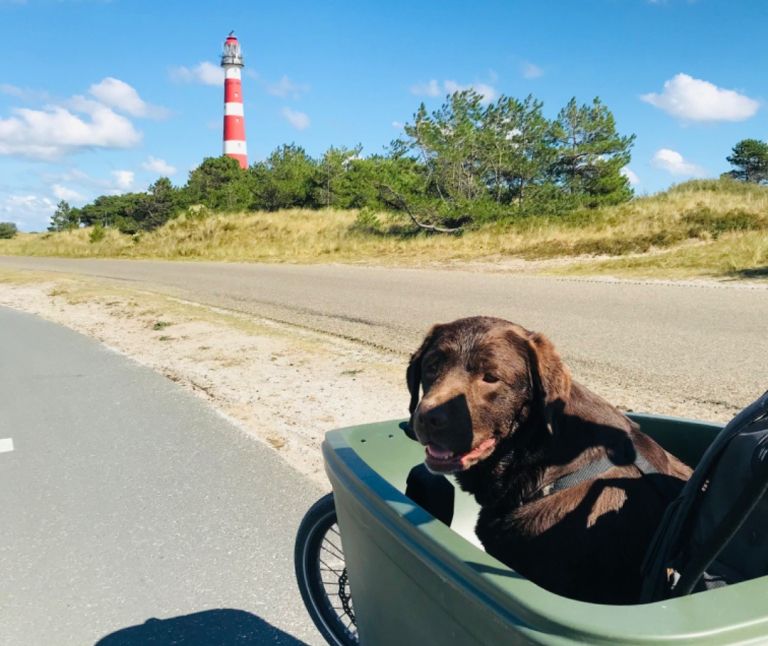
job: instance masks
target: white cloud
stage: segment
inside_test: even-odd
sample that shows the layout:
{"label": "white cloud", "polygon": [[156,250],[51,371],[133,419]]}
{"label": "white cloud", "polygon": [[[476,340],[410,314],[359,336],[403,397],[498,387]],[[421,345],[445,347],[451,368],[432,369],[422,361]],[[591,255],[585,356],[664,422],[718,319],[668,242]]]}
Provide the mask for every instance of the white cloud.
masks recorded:
{"label": "white cloud", "polygon": [[0,93],[17,98],[23,101],[46,101],[50,98],[48,92],[19,87],[11,84],[2,83],[0,86]]}
{"label": "white cloud", "polygon": [[75,201],[76,202],[81,202],[85,201],[85,197],[82,194],[75,190],[59,184],[54,184],[51,188],[54,196],[60,200],[65,200],[69,202]]}
{"label": "white cloud", "polygon": [[170,69],[171,78],[176,81],[190,83],[197,83],[214,86],[221,86],[224,82],[224,70],[219,66],[209,62],[205,61],[192,68],[181,66]]}
{"label": "white cloud", "polygon": [[73,167],[58,173],[52,177],[46,178],[50,181],[83,182],[88,182],[93,180],[83,171],[78,168]]}
{"label": "white cloud", "polygon": [[56,207],[55,203],[51,198],[28,194],[0,194],[0,221],[14,222],[22,230],[45,230]]}
{"label": "white cloud", "polygon": [[111,172],[112,177],[113,175],[116,191],[126,191],[131,188],[134,182],[135,174],[133,171],[127,170],[116,170]]}
{"label": "white cloud", "polygon": [[433,79],[425,83],[413,84],[410,89],[411,93],[418,96],[423,96],[436,97],[441,95],[441,90],[440,85],[437,80]]}
{"label": "white cloud", "polygon": [[[5,119],[0,118],[0,155],[16,155],[36,159],[53,160],[69,153],[88,148],[129,148],[138,144],[142,137],[130,120],[100,103],[75,96],[68,107],[57,105],[47,106],[41,110],[18,108],[12,110],[13,116]],[[88,115],[83,117],[75,113]]]}
{"label": "white cloud", "polygon": [[303,130],[310,126],[310,120],[307,114],[299,111],[292,110],[291,108],[286,107],[281,110],[282,116],[295,128],[299,130]]}
{"label": "white cloud", "polygon": [[285,98],[289,97],[297,100],[303,94],[309,91],[309,86],[306,84],[299,84],[292,82],[285,74],[277,83],[271,84],[267,84],[266,89],[269,94],[275,96]]}
{"label": "white cloud", "polygon": [[178,170],[164,160],[151,156],[142,164],[142,168],[151,172],[164,176],[169,176],[174,175]]}
{"label": "white cloud", "polygon": [[642,95],[640,99],[672,115],[685,120],[706,122],[707,121],[742,121],[752,117],[757,111],[760,105],[757,101],[735,91],[720,88],[709,82],[680,73],[664,83],[663,93],[651,93]]}
{"label": "white cloud", "polygon": [[445,89],[448,94],[451,94],[471,89],[481,96],[482,102],[487,103],[491,102],[496,98],[497,94],[496,90],[488,84],[482,83],[476,83],[464,85],[458,83],[452,80],[445,80],[444,85]]}
{"label": "white cloud", "polygon": [[21,88],[12,84],[2,83],[0,86],[0,93],[12,96],[18,97],[22,97],[25,91]]}
{"label": "white cloud", "polygon": [[61,184],[76,185],[81,188],[87,188],[89,193],[93,189],[99,190],[113,187],[113,181],[110,179],[104,179],[92,177],[80,169],[75,167],[60,170],[54,173],[42,174],[42,180],[48,184]]}
{"label": "white cloud", "polygon": [[442,90],[440,85],[437,80],[432,79],[426,83],[421,83],[411,86],[410,90],[412,94],[419,96],[437,97],[443,94],[451,94],[471,89],[478,93],[481,97],[483,103],[488,103],[494,100],[498,95],[496,89],[489,84],[485,83],[460,84],[454,80],[445,80],[442,84]]}
{"label": "white cloud", "polygon": [[670,149],[662,148],[655,153],[651,162],[654,166],[677,176],[698,177],[704,176],[706,173],[704,169],[684,159],[682,155],[678,152]]}
{"label": "white cloud", "polygon": [[132,86],[118,79],[111,77],[107,77],[100,82],[92,85],[89,89],[90,94],[103,104],[136,117],[145,117],[162,118],[167,116],[168,111],[163,108],[146,103]]}
{"label": "white cloud", "polygon": [[523,77],[527,79],[534,79],[543,76],[544,70],[539,66],[533,63],[528,61],[524,61],[520,66],[520,71]]}
{"label": "white cloud", "polygon": [[404,128],[404,123],[399,121],[393,121],[391,125],[394,128],[399,130]]}
{"label": "white cloud", "polygon": [[635,186],[640,184],[640,180],[637,174],[628,167],[626,166],[620,170],[620,173],[628,179],[630,185]]}
{"label": "white cloud", "polygon": [[[122,169],[110,171],[106,177],[93,177],[77,168],[70,168],[60,172],[42,175],[42,179],[50,187],[50,191],[57,199],[64,199],[68,201],[85,202],[92,200],[95,196],[104,194],[113,195],[124,193],[135,189],[136,174],[133,170]],[[151,156],[148,160],[154,160]]]}

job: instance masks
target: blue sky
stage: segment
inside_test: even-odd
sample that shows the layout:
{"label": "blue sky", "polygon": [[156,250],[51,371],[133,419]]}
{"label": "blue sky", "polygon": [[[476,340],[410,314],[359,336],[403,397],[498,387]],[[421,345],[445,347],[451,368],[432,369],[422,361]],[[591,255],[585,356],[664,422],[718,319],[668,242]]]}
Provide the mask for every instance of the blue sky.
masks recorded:
{"label": "blue sky", "polygon": [[651,193],[694,176],[716,176],[729,168],[725,159],[734,143],[746,137],[768,140],[765,27],[768,23],[768,2],[757,0],[593,0],[434,2],[219,2],[120,0],[0,0],[0,221],[15,221],[22,230],[44,230],[59,198],[78,206],[100,194],[144,189],[159,176],[168,175],[179,185],[204,157],[220,155],[223,94],[218,65],[222,41],[233,28],[245,54],[243,89],[250,163],[265,157],[279,144],[295,142],[317,157],[330,146],[363,144],[363,154],[381,153],[422,101],[436,109],[451,89],[472,86],[491,98],[504,94],[522,98],[530,93],[544,102],[545,113],[551,118],[573,96],[583,103],[598,95],[614,113],[620,133],[638,135],[629,171],[638,194]]}

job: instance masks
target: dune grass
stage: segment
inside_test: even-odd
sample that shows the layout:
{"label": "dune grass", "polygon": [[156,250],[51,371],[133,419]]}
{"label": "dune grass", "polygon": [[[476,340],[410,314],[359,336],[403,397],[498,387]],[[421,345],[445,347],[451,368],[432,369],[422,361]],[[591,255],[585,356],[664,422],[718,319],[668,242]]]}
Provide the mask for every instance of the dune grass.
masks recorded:
{"label": "dune grass", "polygon": [[282,262],[356,262],[417,265],[435,262],[466,261],[495,261],[514,258],[542,261],[544,265],[556,265],[559,272],[637,274],[674,277],[699,276],[765,277],[768,273],[768,188],[724,180],[699,180],[682,184],[658,195],[638,198],[619,206],[573,212],[562,216],[520,218],[455,235],[439,235],[413,231],[399,215],[333,210],[290,210],[271,213],[183,214],[156,231],[130,236],[108,228],[101,239],[88,229],[51,234],[20,234],[14,239],[0,241],[0,254]]}

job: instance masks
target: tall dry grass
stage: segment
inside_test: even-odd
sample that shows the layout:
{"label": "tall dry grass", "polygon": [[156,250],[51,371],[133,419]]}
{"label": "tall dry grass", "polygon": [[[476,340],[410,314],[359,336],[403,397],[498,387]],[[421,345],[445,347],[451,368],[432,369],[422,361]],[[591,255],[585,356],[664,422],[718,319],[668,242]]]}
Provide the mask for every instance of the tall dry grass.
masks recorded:
{"label": "tall dry grass", "polygon": [[561,216],[521,218],[456,235],[434,235],[409,231],[405,222],[390,215],[333,210],[291,210],[272,213],[223,214],[203,215],[188,212],[155,231],[130,237],[109,229],[103,239],[92,243],[90,229],[54,234],[22,234],[12,240],[0,241],[0,253],[81,257],[109,257],[281,262],[361,262],[411,264],[458,260],[490,260],[513,257],[531,259],[615,257],[607,262],[582,262],[574,271],[610,271],[681,275],[758,275],[768,264],[768,188],[720,180],[688,182],[657,195],[635,199],[622,205],[589,211],[578,211]]}

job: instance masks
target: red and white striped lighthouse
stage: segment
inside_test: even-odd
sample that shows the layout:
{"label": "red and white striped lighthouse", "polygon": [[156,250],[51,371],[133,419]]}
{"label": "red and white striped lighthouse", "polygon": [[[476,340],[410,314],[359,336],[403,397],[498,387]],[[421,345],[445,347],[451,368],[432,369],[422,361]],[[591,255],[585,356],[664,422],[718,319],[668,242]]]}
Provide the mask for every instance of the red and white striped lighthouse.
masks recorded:
{"label": "red and white striped lighthouse", "polygon": [[241,168],[248,168],[243,104],[241,82],[241,69],[244,65],[239,43],[231,31],[225,42],[221,60],[221,65],[225,70],[224,103],[223,143],[223,154],[238,160]]}

